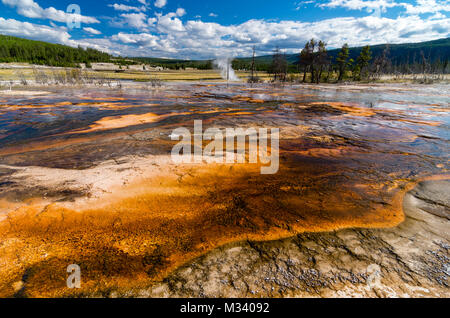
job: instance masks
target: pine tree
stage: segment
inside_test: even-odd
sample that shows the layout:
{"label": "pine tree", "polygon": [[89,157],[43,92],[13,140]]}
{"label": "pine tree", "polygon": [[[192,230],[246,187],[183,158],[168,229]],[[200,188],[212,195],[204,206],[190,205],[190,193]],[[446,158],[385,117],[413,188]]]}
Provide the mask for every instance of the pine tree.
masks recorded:
{"label": "pine tree", "polygon": [[370,46],[366,45],[362,50],[358,58],[357,57],[355,72],[356,79],[360,80],[362,77],[367,78],[368,74],[368,69],[369,63],[372,58],[372,54],[370,48]]}
{"label": "pine tree", "polygon": [[306,82],[306,78],[311,62],[312,56],[310,46],[310,42],[308,41],[305,45],[304,49],[301,52],[299,58],[299,65],[302,65],[303,67],[304,74],[303,77],[303,82]]}
{"label": "pine tree", "polygon": [[316,54],[315,63],[316,61],[317,66],[316,79],[316,83],[319,84],[322,77],[323,71],[326,66],[330,64],[330,60],[329,60],[325,42],[321,41],[319,41],[318,47],[318,51]]}
{"label": "pine tree", "polygon": [[109,54],[92,49],[74,48],[62,45],[30,40],[14,37],[0,35],[0,62],[25,62],[43,65],[67,67],[75,67],[79,64],[87,61],[96,62],[110,62],[112,57]]}
{"label": "pine tree", "polygon": [[277,47],[274,53],[272,60],[271,71],[274,75],[274,80],[276,81],[277,80],[284,81],[286,80],[287,72],[287,63],[285,55],[281,53],[278,47]]}
{"label": "pine tree", "polygon": [[338,81],[342,81],[344,79],[347,69],[349,65],[350,64],[348,60],[349,58],[349,48],[348,43],[344,44],[336,59],[336,60],[338,67],[339,75],[338,77]]}

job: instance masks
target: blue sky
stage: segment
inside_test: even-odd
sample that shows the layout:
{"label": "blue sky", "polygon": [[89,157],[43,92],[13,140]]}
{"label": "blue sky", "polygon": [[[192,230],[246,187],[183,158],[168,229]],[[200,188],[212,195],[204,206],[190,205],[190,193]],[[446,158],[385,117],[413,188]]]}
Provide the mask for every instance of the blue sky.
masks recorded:
{"label": "blue sky", "polygon": [[[92,47],[123,56],[144,56],[199,59],[221,56],[249,56],[254,45],[260,55],[270,53],[277,45],[289,53],[298,52],[307,40],[313,38],[325,40],[330,48],[338,47],[347,42],[352,46],[370,44],[417,42],[450,37],[450,0],[322,0],[318,1],[304,0],[228,0],[224,1],[174,0],[58,0],[0,0],[0,33],[75,46]],[[76,4],[81,12],[67,10],[70,4]]]}

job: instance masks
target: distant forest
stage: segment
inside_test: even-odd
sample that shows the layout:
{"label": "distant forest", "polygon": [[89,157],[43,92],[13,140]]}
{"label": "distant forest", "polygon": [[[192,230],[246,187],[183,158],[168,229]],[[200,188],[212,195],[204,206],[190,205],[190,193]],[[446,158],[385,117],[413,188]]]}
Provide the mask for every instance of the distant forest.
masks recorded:
{"label": "distant forest", "polygon": [[[448,62],[450,59],[450,38],[419,43],[397,44],[388,44],[371,46],[370,49],[372,58],[371,63],[379,62],[381,58],[385,59],[386,65],[384,72],[406,74],[423,72],[425,63],[427,71],[432,72],[450,72]],[[132,58],[141,62],[172,69],[183,69],[188,68],[209,69],[213,68],[213,60],[199,60],[197,61],[187,60],[165,59],[153,58]],[[273,72],[273,64],[274,56],[280,53],[278,51],[271,55],[243,58],[237,58],[233,60],[232,67],[237,70],[249,70]],[[283,54],[283,59],[286,61],[287,73],[296,73],[301,72],[304,67],[304,62],[301,57],[301,52],[295,54]],[[329,65],[338,65],[337,59],[342,49],[333,49],[326,52]],[[364,47],[355,47],[353,48],[348,48],[348,60],[356,62]]]}
{"label": "distant forest", "polygon": [[170,59],[166,59],[146,57],[134,57],[130,59],[132,59],[141,63],[145,64],[149,64],[153,66],[158,66],[174,70],[177,70],[189,68],[193,68],[201,70],[206,70],[213,69],[213,60],[190,60]]}
{"label": "distant forest", "polygon": [[[405,74],[410,73],[421,73],[424,61],[429,65],[430,71],[441,71],[444,66],[446,66],[446,72],[449,72],[448,65],[450,58],[450,38],[418,43],[396,44],[388,44],[369,46],[373,57],[372,62],[386,54],[385,58],[389,60],[389,69],[385,71],[393,73],[397,72]],[[289,73],[297,72],[302,65],[300,54],[286,54],[285,58],[287,62]],[[255,58],[256,69],[260,71],[270,71],[270,66],[273,60],[273,55],[261,56]],[[252,58],[240,58],[233,61],[233,66],[237,69],[251,69]],[[364,47],[350,47],[348,56],[349,60],[356,61]],[[328,58],[332,64],[336,62],[341,49],[333,49],[327,51]]]}
{"label": "distant forest", "polygon": [[76,48],[63,45],[49,43],[31,40],[8,36],[0,35],[0,62],[21,62],[39,65],[44,65],[60,67],[77,67],[81,63],[86,63],[88,67],[90,63],[101,62],[111,62],[112,56],[106,53],[90,48],[84,49],[80,47]]}
{"label": "distant forest", "polygon": [[[80,63],[85,63],[89,67],[91,63],[109,62],[121,65],[128,65],[136,63],[148,64],[176,70],[190,68],[204,70],[213,69],[213,60],[184,60],[137,57],[128,58],[114,57],[106,53],[90,48],[86,49],[25,39],[9,36],[0,35],[0,62],[22,62],[40,65],[67,67],[78,67]],[[325,42],[317,41],[314,47],[307,47],[295,54],[282,54],[282,48],[276,49],[273,55],[245,58],[237,58],[232,61],[232,68],[240,70],[266,71],[273,74],[281,72],[286,74],[313,71],[317,63],[325,74],[332,72],[341,74],[342,67],[352,73],[358,65],[358,59],[366,47],[351,48],[347,46],[344,53],[343,48],[327,50]],[[376,67],[376,72],[409,74],[426,72],[443,74],[450,72],[449,62],[450,58],[450,38],[419,43],[379,45],[370,47],[368,65],[364,67],[372,71]],[[307,45],[314,44],[310,40]],[[344,56],[346,61],[341,62]]]}

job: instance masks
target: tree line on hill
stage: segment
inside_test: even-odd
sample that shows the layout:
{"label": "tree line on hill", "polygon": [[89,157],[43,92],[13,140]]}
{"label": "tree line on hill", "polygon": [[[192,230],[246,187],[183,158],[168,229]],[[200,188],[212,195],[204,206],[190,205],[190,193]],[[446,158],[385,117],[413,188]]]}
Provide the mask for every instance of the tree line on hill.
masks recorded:
{"label": "tree line on hill", "polygon": [[[255,57],[255,50],[252,58],[237,58],[232,61],[232,68],[236,70],[252,71],[249,81],[253,82],[258,81],[257,72],[267,72],[273,75],[274,80],[279,81],[292,80],[295,76],[301,74],[301,80],[314,82],[351,80],[365,80],[377,78],[385,74],[403,75],[410,74],[446,74],[450,72],[450,67],[448,61],[450,57],[450,39],[443,39],[433,41],[418,43],[367,46],[362,48],[351,48],[346,44],[340,49],[328,50],[325,41],[309,40],[299,54],[283,54],[278,47],[272,55]],[[191,68],[203,70],[210,70],[214,68],[213,60],[192,61],[188,60],[176,60],[152,58],[133,58],[134,60],[155,66],[160,66],[167,69],[180,70]]]}
{"label": "tree line on hill", "polygon": [[7,63],[14,62],[61,67],[79,67],[79,63],[84,63],[89,67],[90,63],[103,62],[111,62],[112,56],[106,53],[90,48],[84,49],[80,47],[76,48],[63,45],[49,43],[24,39],[15,37],[0,35],[0,62]]}
{"label": "tree line on hill", "polygon": [[166,59],[157,58],[141,57],[134,57],[133,60],[144,64],[148,64],[154,67],[162,67],[166,69],[175,70],[183,70],[191,68],[201,70],[213,70],[213,60],[201,60],[197,61],[193,60],[188,60]]}
{"label": "tree line on hill", "polygon": [[[391,56],[391,45],[385,45],[380,51],[380,46],[376,46],[378,55],[374,56],[370,46],[364,46],[356,57],[347,44],[343,45],[341,49],[330,54],[324,41],[311,40],[307,42],[294,63],[289,63],[287,55],[282,53],[278,47],[272,56],[270,64],[266,63],[265,67],[256,68],[254,57],[251,63],[247,61],[238,61],[233,64],[238,69],[250,69],[252,73],[263,70],[273,75],[274,81],[286,81],[295,77],[289,74],[302,74],[301,81],[315,83],[334,81],[340,81],[351,79],[356,81],[380,78],[384,74],[448,74],[450,70],[449,63],[449,53],[448,46],[441,51],[437,50],[429,51],[428,55],[423,49],[413,51],[413,56],[408,55],[401,58],[396,56],[394,60]],[[258,78],[250,78],[249,82],[256,82]],[[397,45],[396,50],[400,50]]]}
{"label": "tree line on hill", "polygon": [[[302,81],[318,82],[335,80],[340,81],[347,79],[362,80],[377,78],[384,74],[448,74],[450,70],[449,62],[450,56],[450,39],[444,39],[419,43],[407,44],[367,46],[363,48],[351,48],[346,44],[339,49],[328,50],[325,42],[312,39],[306,43],[300,54],[284,54],[277,48],[273,55],[256,57],[254,47],[253,58],[237,58],[232,61],[233,69],[251,71],[251,81],[257,81],[257,72],[267,72],[273,75],[274,80],[279,81],[291,80],[295,75],[300,76]],[[181,70],[189,68],[204,70],[214,69],[213,60],[202,60],[198,61],[149,58],[128,58],[114,57],[106,53],[90,48],[85,49],[66,46],[8,36],[0,35],[0,62],[23,62],[40,65],[63,67],[79,67],[82,62],[89,68],[91,63],[113,63],[124,66],[140,63],[148,64],[174,70]]]}

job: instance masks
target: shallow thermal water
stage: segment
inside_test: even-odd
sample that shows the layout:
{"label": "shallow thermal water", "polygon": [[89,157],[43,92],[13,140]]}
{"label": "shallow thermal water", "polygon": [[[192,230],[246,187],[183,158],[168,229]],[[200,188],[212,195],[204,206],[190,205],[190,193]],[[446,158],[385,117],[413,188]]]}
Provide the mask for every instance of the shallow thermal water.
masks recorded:
{"label": "shallow thermal water", "polygon": [[[159,89],[140,89],[131,85],[121,90],[99,89],[54,89],[49,95],[0,97],[0,196],[2,212],[11,214],[0,228],[0,236],[12,244],[0,249],[0,257],[9,265],[0,275],[0,294],[9,295],[26,290],[31,295],[63,295],[65,271],[57,279],[51,275],[54,268],[73,263],[83,264],[87,277],[86,293],[112,286],[126,288],[161,278],[179,265],[213,248],[232,241],[246,239],[264,240],[275,239],[306,231],[322,231],[348,227],[391,227],[402,221],[401,200],[407,187],[423,177],[448,174],[450,128],[449,85],[297,86],[276,87],[267,85],[169,84]],[[169,137],[174,129],[184,127],[192,129],[194,120],[203,120],[203,129],[249,127],[280,128],[280,169],[277,174],[264,176],[253,165],[229,166],[206,165],[166,168],[166,159],[154,164],[159,174],[136,167],[141,158],[167,158],[175,143]],[[124,183],[120,198],[104,199],[99,194],[88,208],[77,206],[76,199],[92,197],[92,186],[75,187],[92,173],[112,177],[102,170],[102,163],[112,160],[120,167],[112,175],[131,170],[142,178],[138,182]],[[23,289],[15,290],[10,286],[32,268]],[[122,167],[120,160],[131,157],[136,166]],[[18,176],[19,167],[33,167],[34,174],[24,172]],[[39,286],[46,274],[53,277]],[[41,182],[26,183],[33,177]],[[116,277],[106,283],[103,277]]]}

